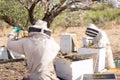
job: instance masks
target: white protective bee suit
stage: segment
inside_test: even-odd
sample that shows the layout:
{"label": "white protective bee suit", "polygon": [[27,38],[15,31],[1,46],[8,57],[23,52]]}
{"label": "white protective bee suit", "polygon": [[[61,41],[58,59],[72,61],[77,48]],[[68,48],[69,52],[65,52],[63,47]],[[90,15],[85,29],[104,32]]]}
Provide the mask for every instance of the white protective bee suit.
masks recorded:
{"label": "white protective bee suit", "polygon": [[31,26],[28,31],[29,33],[28,32],[28,36],[27,38],[17,39],[19,40],[14,40],[14,36],[12,34],[11,36],[13,37],[9,37],[7,46],[9,49],[18,53],[24,54],[26,58],[28,68],[30,72],[30,80],[58,80],[58,77],[57,79],[55,71],[54,69],[53,62],[57,54],[60,49],[59,45],[56,43],[54,39],[50,36],[51,32],[47,27],[47,23],[45,21],[39,20],[38,20],[35,25]]}
{"label": "white protective bee suit", "polygon": [[94,24],[90,24],[87,28],[86,31],[86,35],[87,35],[93,38],[93,46],[97,48],[105,48],[106,50],[106,62],[105,60],[106,64],[106,68],[115,68],[114,59],[113,61],[113,56],[110,44],[107,34],[102,30],[97,28]]}

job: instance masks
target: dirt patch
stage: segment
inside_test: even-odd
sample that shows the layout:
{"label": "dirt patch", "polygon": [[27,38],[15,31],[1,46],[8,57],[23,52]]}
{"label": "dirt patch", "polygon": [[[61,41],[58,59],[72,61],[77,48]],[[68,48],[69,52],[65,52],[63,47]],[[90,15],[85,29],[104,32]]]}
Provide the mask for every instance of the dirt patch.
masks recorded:
{"label": "dirt patch", "polygon": [[24,61],[20,61],[18,62],[10,62],[4,63],[0,63],[0,80],[22,80],[24,74],[25,75],[27,73],[29,73],[26,67],[26,65]]}

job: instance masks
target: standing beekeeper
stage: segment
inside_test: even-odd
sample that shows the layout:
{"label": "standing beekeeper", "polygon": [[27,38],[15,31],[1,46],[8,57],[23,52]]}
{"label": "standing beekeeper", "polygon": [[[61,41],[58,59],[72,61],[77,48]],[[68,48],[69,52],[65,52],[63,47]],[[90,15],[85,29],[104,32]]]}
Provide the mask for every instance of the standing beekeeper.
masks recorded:
{"label": "standing beekeeper", "polygon": [[110,44],[107,34],[102,30],[97,28],[94,24],[89,24],[86,30],[85,34],[93,38],[93,47],[98,48],[105,48],[106,50],[106,62],[105,60],[106,64],[106,68],[115,68],[114,59],[113,61],[113,56]]}
{"label": "standing beekeeper", "polygon": [[[60,47],[59,46],[51,36],[51,32],[47,27],[47,22],[40,20],[38,20],[35,25],[30,26],[28,32],[28,37],[19,39],[15,41],[16,33],[11,34],[11,37],[9,33],[9,37],[7,47],[11,50],[25,55],[27,63],[28,68],[30,72],[29,80],[58,80],[58,77],[57,79],[55,71],[54,69],[53,62],[57,54],[60,49]],[[26,80],[28,80],[27,78]]]}

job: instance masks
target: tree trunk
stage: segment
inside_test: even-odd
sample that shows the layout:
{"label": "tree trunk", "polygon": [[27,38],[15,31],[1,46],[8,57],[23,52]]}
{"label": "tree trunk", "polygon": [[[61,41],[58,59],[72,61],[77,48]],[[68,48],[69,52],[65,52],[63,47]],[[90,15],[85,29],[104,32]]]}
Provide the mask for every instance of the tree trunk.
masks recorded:
{"label": "tree trunk", "polygon": [[39,0],[35,1],[31,6],[29,10],[28,8],[28,16],[31,24],[34,25],[36,21],[34,17],[34,11],[36,4],[41,0]]}
{"label": "tree trunk", "polygon": [[33,4],[30,8],[29,10],[28,8],[28,16],[31,24],[34,25],[35,24],[35,20],[33,15],[35,6],[37,5],[35,4]]}
{"label": "tree trunk", "polygon": [[47,14],[43,17],[42,21],[43,20],[47,22],[47,27],[49,28],[55,17],[52,16],[51,13],[45,13]]}
{"label": "tree trunk", "polygon": [[15,20],[10,17],[6,15],[2,16],[1,20],[2,19],[7,23],[10,25],[14,26],[17,25],[15,21]]}
{"label": "tree trunk", "polygon": [[34,9],[30,9],[28,12],[28,15],[30,23],[33,25],[35,24],[35,20],[33,14]]}

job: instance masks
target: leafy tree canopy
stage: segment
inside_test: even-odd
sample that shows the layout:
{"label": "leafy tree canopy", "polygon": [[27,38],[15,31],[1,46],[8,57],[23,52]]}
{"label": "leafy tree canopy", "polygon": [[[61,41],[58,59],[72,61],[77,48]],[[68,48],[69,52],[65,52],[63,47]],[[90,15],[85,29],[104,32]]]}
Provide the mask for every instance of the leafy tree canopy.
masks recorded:
{"label": "leafy tree canopy", "polygon": [[3,0],[1,1],[0,2],[0,7],[1,5],[0,10],[0,19],[6,20],[6,22],[10,22],[11,25],[16,25],[14,24],[18,25],[25,26],[26,22],[28,18],[27,17],[27,12],[25,8],[17,1],[13,0],[5,0],[7,1]]}
{"label": "leafy tree canopy", "polygon": [[77,2],[84,3],[81,5],[85,4],[83,5],[85,6],[80,6],[80,9],[89,9],[89,5],[91,4],[90,1],[92,0],[0,0],[0,19],[3,20],[9,24],[13,26],[15,25],[23,27],[28,25],[29,24],[35,24],[35,21],[39,19],[41,19],[48,22],[48,27],[50,27],[50,25],[53,21],[59,14],[65,10],[71,6],[69,5],[71,5]]}

